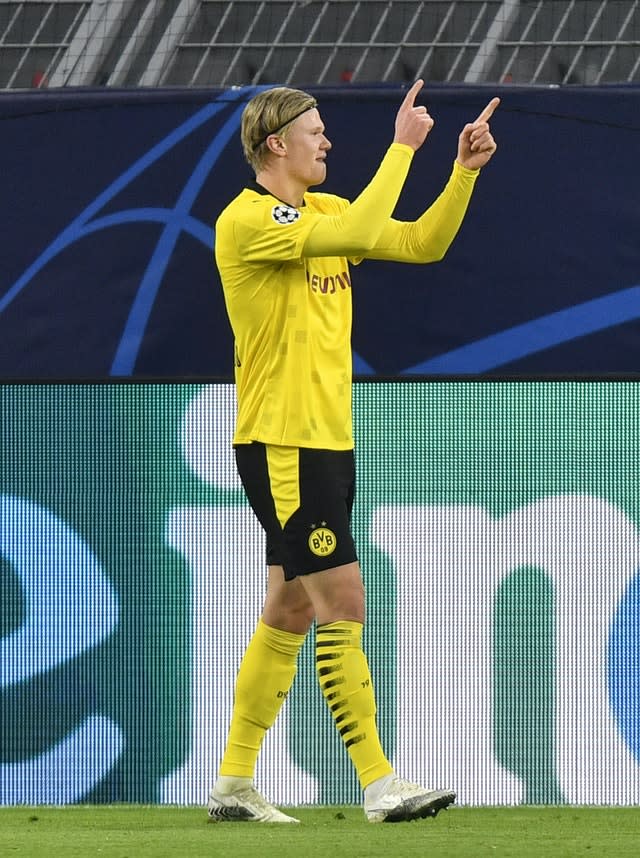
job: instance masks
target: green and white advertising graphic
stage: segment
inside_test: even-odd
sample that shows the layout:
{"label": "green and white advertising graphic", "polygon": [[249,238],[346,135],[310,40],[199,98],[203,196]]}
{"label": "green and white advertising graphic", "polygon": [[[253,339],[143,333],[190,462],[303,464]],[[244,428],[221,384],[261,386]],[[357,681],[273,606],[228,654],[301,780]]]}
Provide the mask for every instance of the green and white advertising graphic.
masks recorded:
{"label": "green and white advertising graphic", "polygon": [[[639,804],[640,793],[640,386],[630,381],[430,381],[360,382],[355,390],[358,479],[354,526],[368,592],[365,640],[376,688],[380,732],[390,757],[402,775],[435,786],[454,787],[462,804]],[[265,582],[263,539],[236,476],[231,447],[235,395],[230,384],[1,384],[0,557],[0,803],[129,802],[204,804],[223,749],[237,666],[260,611]],[[357,784],[315,681],[312,635],[302,653],[294,688],[263,748],[256,781],[272,800],[284,804],[358,802]]]}

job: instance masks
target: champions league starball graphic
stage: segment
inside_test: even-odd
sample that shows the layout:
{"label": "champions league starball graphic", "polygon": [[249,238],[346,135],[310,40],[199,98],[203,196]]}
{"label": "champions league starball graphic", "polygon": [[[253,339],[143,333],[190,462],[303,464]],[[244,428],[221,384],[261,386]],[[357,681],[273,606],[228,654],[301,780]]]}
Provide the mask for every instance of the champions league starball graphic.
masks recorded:
{"label": "champions league starball graphic", "polygon": [[[62,91],[6,94],[0,106],[4,132],[0,144],[7,181],[3,187],[3,277],[0,286],[0,376],[6,378],[231,378],[233,345],[213,256],[214,222],[224,206],[253,178],[240,150],[239,129],[243,107],[260,86],[224,90]],[[636,371],[639,306],[637,172],[627,137],[636,128],[640,95],[634,87],[537,89],[501,88],[502,104],[493,121],[505,145],[480,175],[464,224],[443,261],[423,266],[365,262],[346,272],[345,284],[353,281],[355,373],[372,376],[513,373],[623,373]],[[356,139],[378,140],[399,98],[397,88],[314,89],[333,146],[322,190],[354,200],[367,184],[378,164],[384,142],[362,149]],[[474,110],[487,102],[485,88],[432,86],[427,96],[437,123],[424,148],[416,156],[394,217],[410,220],[441,192],[455,154],[447,148]],[[301,213],[285,203],[275,205],[271,216],[286,229]],[[561,157],[568,138],[581,140],[568,159]]]}

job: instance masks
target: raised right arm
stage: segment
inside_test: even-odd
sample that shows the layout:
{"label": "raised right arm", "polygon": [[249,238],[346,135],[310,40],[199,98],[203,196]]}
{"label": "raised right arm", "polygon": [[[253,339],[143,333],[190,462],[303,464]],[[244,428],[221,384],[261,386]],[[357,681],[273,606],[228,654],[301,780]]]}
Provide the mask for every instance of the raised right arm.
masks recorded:
{"label": "raised right arm", "polygon": [[364,255],[375,246],[395,208],[409,169],[414,152],[420,148],[434,124],[425,107],[415,105],[415,100],[423,85],[423,80],[418,80],[407,93],[396,115],[394,141],[387,151],[373,179],[344,213],[338,216],[318,218],[311,230],[303,246],[303,255],[308,257],[341,255],[355,257]]}

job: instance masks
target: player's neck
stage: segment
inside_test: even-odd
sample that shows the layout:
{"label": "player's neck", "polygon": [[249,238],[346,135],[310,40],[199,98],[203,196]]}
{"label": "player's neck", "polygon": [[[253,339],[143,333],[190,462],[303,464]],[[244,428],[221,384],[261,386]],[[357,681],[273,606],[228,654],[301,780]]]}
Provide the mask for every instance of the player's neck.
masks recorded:
{"label": "player's neck", "polygon": [[259,185],[264,188],[275,197],[285,203],[297,208],[302,205],[307,188],[291,176],[283,175],[279,175],[267,170],[263,170],[256,174],[256,180]]}

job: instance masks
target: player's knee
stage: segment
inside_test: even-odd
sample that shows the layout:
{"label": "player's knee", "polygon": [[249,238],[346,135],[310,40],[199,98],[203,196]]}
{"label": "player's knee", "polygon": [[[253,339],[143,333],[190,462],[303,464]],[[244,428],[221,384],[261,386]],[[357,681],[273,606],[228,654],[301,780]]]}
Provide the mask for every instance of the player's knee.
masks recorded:
{"label": "player's knee", "polygon": [[295,614],[299,624],[310,628],[315,618],[315,610],[311,601],[307,600],[307,601],[298,605],[295,611]]}
{"label": "player's knee", "polygon": [[297,599],[293,600],[286,600],[275,603],[271,600],[265,607],[263,617],[267,623],[279,628],[299,634],[306,634],[315,619],[315,610],[310,600],[306,599]]}
{"label": "player's knee", "polygon": [[322,622],[326,624],[343,620],[358,622],[363,624],[365,617],[365,594],[363,585],[354,584],[339,589],[328,598],[323,606],[322,613]]}

